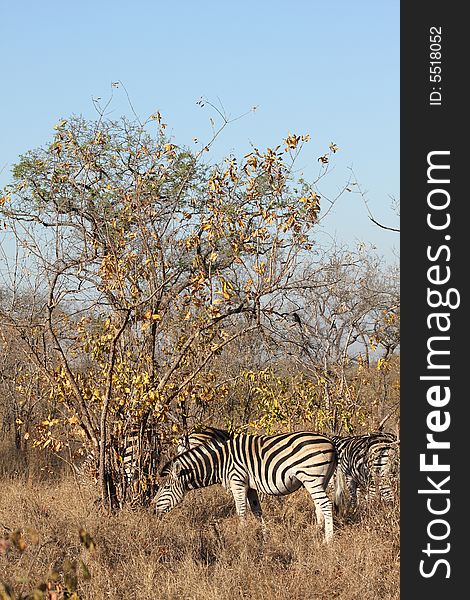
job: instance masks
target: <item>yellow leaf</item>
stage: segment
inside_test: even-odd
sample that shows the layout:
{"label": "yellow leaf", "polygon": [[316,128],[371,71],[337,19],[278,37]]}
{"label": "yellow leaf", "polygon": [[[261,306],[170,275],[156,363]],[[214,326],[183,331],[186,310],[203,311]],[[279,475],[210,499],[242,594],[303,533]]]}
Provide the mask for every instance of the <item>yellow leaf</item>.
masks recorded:
{"label": "yellow leaf", "polygon": [[286,149],[295,149],[297,146],[300,140],[300,136],[296,136],[295,134],[290,134],[284,141],[286,145]]}
{"label": "yellow leaf", "polygon": [[380,370],[385,366],[386,362],[384,358],[379,358],[377,362],[377,370]]}
{"label": "yellow leaf", "polygon": [[335,143],[331,142],[330,147],[329,145],[330,150],[334,153],[336,153],[339,149],[337,145]]}

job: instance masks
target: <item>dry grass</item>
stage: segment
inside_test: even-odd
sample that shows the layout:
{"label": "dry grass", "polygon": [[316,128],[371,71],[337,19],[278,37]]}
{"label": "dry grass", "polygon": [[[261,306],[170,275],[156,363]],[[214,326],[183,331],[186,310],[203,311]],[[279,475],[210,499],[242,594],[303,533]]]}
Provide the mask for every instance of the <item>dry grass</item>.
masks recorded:
{"label": "dry grass", "polygon": [[[0,481],[0,533],[7,535],[19,530],[26,545],[24,549],[10,543],[0,542],[0,579],[10,584],[18,595],[28,593],[55,569],[63,582],[68,561],[82,561],[88,566],[91,576],[88,580],[78,566],[78,591],[81,599],[224,600],[274,598],[296,600],[357,600],[390,600],[399,598],[399,519],[397,507],[386,509],[376,506],[357,515],[349,522],[335,523],[335,539],[327,546],[322,543],[322,536],[314,521],[311,501],[303,490],[284,498],[266,498],[262,501],[269,532],[264,544],[257,523],[250,518],[246,527],[240,526],[230,498],[219,486],[191,492],[180,507],[159,520],[148,511],[125,511],[110,515],[103,512],[94,504],[94,490],[80,487],[71,479],[35,483],[5,476]],[[91,535],[97,547],[91,552],[80,543],[79,531],[82,527]]]}

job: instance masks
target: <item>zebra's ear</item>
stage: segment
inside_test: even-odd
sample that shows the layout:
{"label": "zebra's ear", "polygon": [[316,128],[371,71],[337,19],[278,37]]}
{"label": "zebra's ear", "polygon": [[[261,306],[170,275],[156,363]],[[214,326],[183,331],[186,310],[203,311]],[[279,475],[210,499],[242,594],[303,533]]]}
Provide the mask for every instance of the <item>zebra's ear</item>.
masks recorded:
{"label": "zebra's ear", "polygon": [[168,475],[170,471],[172,466],[173,460],[170,460],[162,467],[159,473],[160,477],[164,477]]}

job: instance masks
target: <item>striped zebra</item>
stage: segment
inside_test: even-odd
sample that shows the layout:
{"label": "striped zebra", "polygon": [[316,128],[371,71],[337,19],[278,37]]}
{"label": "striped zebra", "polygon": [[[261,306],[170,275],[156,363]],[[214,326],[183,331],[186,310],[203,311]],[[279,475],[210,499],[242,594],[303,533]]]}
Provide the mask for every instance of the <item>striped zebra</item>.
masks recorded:
{"label": "striped zebra", "polygon": [[378,490],[381,499],[388,503],[394,500],[394,493],[389,480],[394,476],[398,462],[399,442],[393,434],[379,432],[355,436],[331,436],[338,455],[338,466],[335,478],[335,484],[334,501],[335,507],[341,514],[347,505],[345,491],[349,491],[351,508],[355,508],[357,504],[357,492],[358,488],[366,492],[371,496],[375,495]]}
{"label": "striped zebra", "polygon": [[149,429],[142,432],[139,430],[133,430],[124,434],[121,438],[117,439],[113,445],[115,452],[115,463],[123,478],[129,483],[156,470],[160,452],[157,434],[154,430]]}
{"label": "striped zebra", "polygon": [[159,433],[155,428],[149,427],[144,430],[137,429],[131,430],[112,440],[111,467],[116,480],[117,494],[121,503],[127,502],[132,506],[145,505],[149,504],[157,489],[154,475],[157,470],[161,450]]}
{"label": "striped zebra", "polygon": [[[136,429],[110,436],[106,454],[106,470],[112,492],[117,504],[121,506],[129,502],[131,505],[148,504],[156,492],[156,484],[154,476],[156,472],[160,453],[159,437],[154,429],[149,428],[142,432]],[[72,465],[80,483],[90,483],[95,485],[98,483],[99,459],[93,450],[89,449],[85,457],[77,464]]]}
{"label": "striped zebra", "polygon": [[233,495],[237,514],[244,520],[246,516],[247,500],[254,515],[262,521],[261,508],[257,499],[257,491],[276,496],[289,494],[304,486],[313,500],[318,523],[324,526],[325,541],[329,541],[333,534],[332,506],[325,490],[336,466],[336,452],[333,444],[327,437],[309,432],[295,432],[268,436],[241,434],[236,434],[223,443],[214,441],[210,444],[201,444],[172,459],[163,467],[161,474],[165,478],[154,499],[156,515],[166,513],[180,503],[187,491],[220,483]]}

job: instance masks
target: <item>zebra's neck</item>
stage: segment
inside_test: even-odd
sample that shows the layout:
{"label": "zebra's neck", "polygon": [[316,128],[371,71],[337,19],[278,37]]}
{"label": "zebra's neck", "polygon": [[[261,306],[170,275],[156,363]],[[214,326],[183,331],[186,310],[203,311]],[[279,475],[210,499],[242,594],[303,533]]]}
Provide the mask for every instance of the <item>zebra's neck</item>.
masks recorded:
{"label": "zebra's neck", "polygon": [[184,453],[180,458],[188,472],[187,479],[187,488],[192,489],[205,487],[217,484],[223,483],[224,450],[222,443],[213,443],[210,445],[200,445]]}

